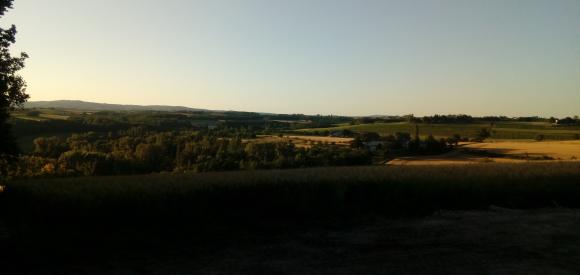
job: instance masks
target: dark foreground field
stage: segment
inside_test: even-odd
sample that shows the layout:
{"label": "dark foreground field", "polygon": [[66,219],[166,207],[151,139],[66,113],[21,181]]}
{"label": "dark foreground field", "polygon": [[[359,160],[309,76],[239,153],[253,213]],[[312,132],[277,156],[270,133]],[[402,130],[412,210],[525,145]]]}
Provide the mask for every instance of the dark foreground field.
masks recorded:
{"label": "dark foreground field", "polygon": [[[188,239],[168,241],[165,237],[151,236],[131,245],[100,245],[96,244],[59,247],[45,247],[40,250],[33,246],[2,246],[0,262],[3,270],[2,274],[579,274],[580,266],[580,214],[575,210],[563,209],[513,210],[495,208],[487,211],[444,211],[428,217],[396,220],[380,219],[347,226],[308,226],[288,225],[284,231],[264,232],[244,232],[217,234],[208,239],[203,236],[192,236]],[[101,232],[109,238],[115,238],[116,232]]]}
{"label": "dark foreground field", "polygon": [[3,220],[0,224],[0,260],[4,273],[13,274],[362,274],[578,274],[580,270],[580,177],[580,163],[532,163],[528,164],[484,164],[455,167],[360,167],[248,172],[55,179],[12,182],[1,195]]}

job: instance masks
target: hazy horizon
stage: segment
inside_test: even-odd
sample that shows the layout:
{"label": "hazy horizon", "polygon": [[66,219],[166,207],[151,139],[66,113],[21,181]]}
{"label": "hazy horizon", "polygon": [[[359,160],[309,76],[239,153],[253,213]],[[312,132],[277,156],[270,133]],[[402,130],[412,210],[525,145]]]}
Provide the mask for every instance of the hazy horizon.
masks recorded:
{"label": "hazy horizon", "polygon": [[414,115],[451,114],[561,117],[579,115],[580,93],[580,1],[330,1],[160,1],[144,0],[109,1],[53,0],[40,1],[16,0],[13,7],[2,20],[2,27],[14,23],[19,31],[13,52],[24,51],[31,56],[22,74],[29,85],[28,91],[32,101],[68,99],[117,104],[186,106],[194,108],[259,112],[350,115]]}
{"label": "hazy horizon", "polygon": [[[485,114],[475,115],[467,113],[440,113],[424,114],[420,115],[411,113],[382,113],[358,115],[348,115],[337,113],[328,114],[312,113],[289,112],[287,113],[271,112],[251,111],[232,109],[215,109],[199,108],[195,106],[182,105],[150,104],[119,103],[99,102],[73,99],[57,99],[53,100],[29,100],[29,103],[46,103],[66,101],[75,102],[79,102],[93,104],[118,105],[123,106],[138,106],[147,107],[151,106],[170,107],[182,107],[207,111],[216,111],[250,112],[266,114],[291,114],[314,115],[328,115],[352,117],[364,117],[381,116],[390,117],[388,116],[397,117],[401,117],[409,115],[413,115],[417,117],[439,115],[470,115],[476,117],[495,116],[499,117],[503,116],[508,117],[539,117],[546,118],[553,117],[557,118],[572,117],[576,117],[579,115],[572,115],[557,117],[559,116],[547,116],[533,115],[511,116],[499,113],[491,114]],[[44,108],[42,107],[28,107],[24,106],[24,108]]]}

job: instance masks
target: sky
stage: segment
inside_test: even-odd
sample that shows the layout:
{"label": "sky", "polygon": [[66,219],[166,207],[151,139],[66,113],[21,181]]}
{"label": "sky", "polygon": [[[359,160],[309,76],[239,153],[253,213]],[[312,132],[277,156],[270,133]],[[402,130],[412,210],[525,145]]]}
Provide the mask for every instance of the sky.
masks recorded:
{"label": "sky", "polygon": [[16,25],[19,31],[13,53],[24,51],[31,55],[22,74],[28,84],[28,91],[33,101],[67,99],[109,103],[152,105],[176,105],[219,110],[338,115],[457,114],[522,116],[534,115],[558,117],[580,115],[580,0],[442,0],[402,1],[354,0],[108,0],[15,0],[13,9],[0,19],[0,26]]}

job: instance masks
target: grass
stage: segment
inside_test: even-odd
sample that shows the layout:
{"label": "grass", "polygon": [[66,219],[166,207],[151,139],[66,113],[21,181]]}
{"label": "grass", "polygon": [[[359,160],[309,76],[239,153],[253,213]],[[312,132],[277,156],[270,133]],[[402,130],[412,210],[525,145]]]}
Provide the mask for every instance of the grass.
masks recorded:
{"label": "grass", "polygon": [[281,137],[272,135],[259,135],[254,139],[248,139],[244,142],[263,143],[293,143],[295,146],[300,147],[310,148],[313,144],[320,143],[325,143],[338,145],[345,146],[349,146],[353,138],[346,138],[334,137],[322,136],[300,135],[285,135]]}
{"label": "grass", "polygon": [[66,120],[70,117],[68,115],[54,114],[40,114],[40,117],[47,119],[60,120]]}
{"label": "grass", "polygon": [[68,111],[64,110],[48,109],[32,109],[38,112],[38,116],[31,116],[27,113],[31,110],[27,109],[23,109],[15,111],[11,114],[14,118],[18,119],[38,121],[55,120],[67,120],[72,113]]}
{"label": "grass", "polygon": [[580,207],[580,163],[502,164],[479,164],[460,166],[427,167],[421,166],[324,168],[288,170],[224,172],[197,174],[160,174],[152,175],[29,180],[10,182],[2,196],[2,208],[10,221],[19,229],[27,228],[33,232],[35,228],[57,227],[83,224],[98,225],[140,224],[146,227],[169,224],[197,227],[213,224],[244,225],[268,221],[297,221],[302,222],[330,219],[346,220],[363,216],[403,217],[428,215],[441,209],[482,209],[492,205],[514,208],[530,208],[554,206]]}
{"label": "grass", "polygon": [[[533,139],[539,134],[543,134],[546,139],[557,140],[565,140],[574,139],[575,134],[580,134],[580,127],[555,127],[548,123],[527,123],[523,122],[519,123],[508,122],[508,123],[501,122],[495,124],[492,138],[497,139]],[[340,124],[335,127],[325,128],[317,128],[296,130],[300,132],[331,131],[347,129],[357,132],[376,132],[383,135],[392,134],[399,132],[405,132],[414,133],[415,129],[415,124],[398,122],[396,123],[380,123],[353,125]],[[473,123],[471,124],[419,124],[420,130],[420,134],[424,136],[431,134],[438,138],[442,138],[451,136],[456,133],[466,137],[475,137],[480,129],[489,127],[489,123]]]}
{"label": "grass", "polygon": [[[251,274],[293,270],[296,275],[305,269],[317,274],[325,272],[314,268],[323,265],[328,275],[346,270],[364,274],[398,267],[403,275],[438,270],[445,274],[472,273],[485,266],[490,270],[522,270],[521,254],[533,249],[534,254],[525,254],[531,271],[541,267],[547,274],[555,270],[576,270],[578,220],[576,212],[562,208],[580,208],[580,162],[555,162],[550,163],[500,164],[493,163],[458,166],[423,166],[314,168],[309,169],[222,172],[195,174],[157,174],[141,176],[89,177],[12,181],[0,195],[0,234],[5,219],[12,240],[6,248],[0,256],[15,274],[23,273],[23,266],[13,263],[24,260],[36,270],[69,270],[63,273],[115,273],[102,268],[141,266],[135,273],[189,273],[173,270],[220,270],[224,274],[233,272]],[[523,212],[507,209],[498,214],[495,206],[522,209],[558,207],[549,211],[541,209]],[[461,212],[461,210],[492,209],[484,212]],[[480,264],[482,257],[487,261],[495,261],[493,265]],[[354,254],[337,254],[340,249]],[[443,264],[451,260],[458,265]],[[549,251],[540,255],[535,251]]]}
{"label": "grass", "polygon": [[[79,247],[53,246],[43,249],[33,246],[2,247],[0,251],[0,262],[3,274],[278,274],[512,274],[578,274],[579,269],[577,260],[580,256],[580,237],[578,212],[572,209],[543,209],[522,211],[496,208],[485,211],[443,211],[429,217],[413,219],[379,219],[349,226],[304,227],[299,224],[287,224],[282,233],[262,232],[237,232],[232,236],[214,234],[220,237],[207,239],[207,235],[193,234],[172,243],[156,236],[128,245],[109,246],[105,245],[89,246],[86,241],[80,242]],[[120,230],[102,232],[110,236]]]}

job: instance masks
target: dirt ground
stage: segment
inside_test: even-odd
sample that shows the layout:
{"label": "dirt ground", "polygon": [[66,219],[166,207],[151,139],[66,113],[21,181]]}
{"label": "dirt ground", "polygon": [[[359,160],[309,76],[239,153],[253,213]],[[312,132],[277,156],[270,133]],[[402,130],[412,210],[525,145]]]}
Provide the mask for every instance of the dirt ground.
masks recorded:
{"label": "dirt ground", "polygon": [[22,248],[20,253],[12,253],[3,248],[0,260],[4,274],[334,274],[538,274],[580,274],[580,213],[576,210],[565,209],[513,210],[492,207],[485,211],[448,211],[424,218],[393,220],[372,220],[348,226],[307,227],[294,224],[282,233],[247,233],[199,244],[184,242],[169,246],[156,244],[154,238],[141,243],[139,247],[111,249],[97,254],[94,247],[87,246],[77,251],[70,251],[66,254],[40,253]]}
{"label": "dirt ground", "polygon": [[[402,157],[389,161],[387,165],[438,165],[461,164],[469,164],[487,162],[510,163],[534,161],[580,161],[580,141],[544,141],[540,142],[534,141],[491,141],[493,142],[475,143],[470,142],[460,144],[459,148],[451,152],[442,155]],[[488,156],[481,154],[466,153],[466,150],[474,152],[481,152],[492,153]]]}

